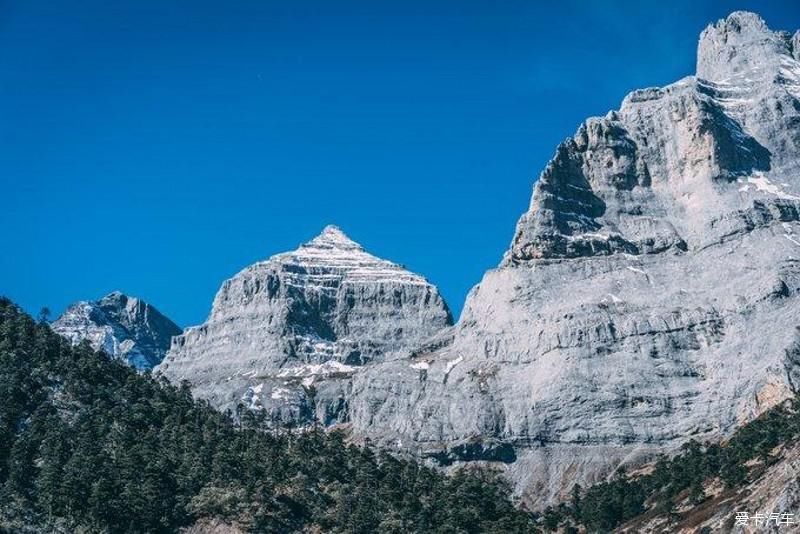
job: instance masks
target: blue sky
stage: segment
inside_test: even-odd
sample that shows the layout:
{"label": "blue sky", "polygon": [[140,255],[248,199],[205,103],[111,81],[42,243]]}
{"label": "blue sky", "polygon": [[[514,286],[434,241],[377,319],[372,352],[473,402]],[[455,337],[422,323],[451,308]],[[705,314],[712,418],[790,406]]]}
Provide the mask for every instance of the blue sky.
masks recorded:
{"label": "blue sky", "polygon": [[115,289],[145,298],[183,326],[203,321],[219,284],[245,266],[310,239],[327,224],[335,223],[374,254],[399,262],[438,284],[453,309],[459,313],[468,289],[499,262],[512,237],[516,220],[528,207],[533,182],[560,142],[587,116],[606,114],[633,88],[666,84],[693,72],[697,37],[704,26],[738,8],[758,11],[775,30],[800,28],[800,1],[553,2],[348,2],[64,1],[0,0],[0,168],[3,208],[0,212],[0,291],[34,313],[44,305],[59,313],[71,301],[97,298]]}

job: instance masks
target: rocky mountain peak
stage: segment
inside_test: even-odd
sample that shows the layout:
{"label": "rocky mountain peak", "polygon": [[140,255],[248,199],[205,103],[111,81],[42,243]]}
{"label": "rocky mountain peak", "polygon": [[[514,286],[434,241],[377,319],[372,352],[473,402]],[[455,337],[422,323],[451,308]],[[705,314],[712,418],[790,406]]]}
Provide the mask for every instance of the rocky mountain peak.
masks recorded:
{"label": "rocky mountain peak", "polygon": [[561,144],[537,182],[529,211],[521,219],[505,263],[626,253],[633,255],[682,252],[703,247],[736,231],[749,216],[739,213],[760,209],[752,202],[771,204],[800,198],[800,183],[795,179],[800,143],[800,63],[792,57],[792,40],[786,32],[772,32],[759,16],[739,11],[703,31],[698,48],[698,73],[664,87],[636,90],[625,98],[619,110],[586,120],[573,137]]}
{"label": "rocky mountain peak", "polygon": [[754,13],[743,11],[735,11],[727,17],[709,25],[701,34],[697,53],[697,76],[702,79],[714,82],[722,82],[734,77],[744,75],[758,76],[773,70],[781,56],[792,57],[792,42],[788,33],[772,31],[761,17]]}
{"label": "rocky mountain peak", "polygon": [[[325,422],[338,421],[346,417],[345,393],[349,387],[351,376],[365,367],[417,346],[425,339],[452,324],[452,316],[437,289],[423,277],[393,262],[373,256],[335,226],[328,226],[316,237],[293,251],[281,253],[247,267],[223,284],[215,297],[209,319],[205,324],[187,329],[174,343],[159,371],[172,380],[190,380],[196,393],[222,408],[233,407],[243,399],[252,409],[267,410],[280,420],[304,423],[317,419]],[[315,388],[313,397],[307,389],[312,383]]]}
{"label": "rocky mountain peak", "polygon": [[147,303],[136,297],[129,296],[119,291],[113,291],[97,301],[98,307],[104,310],[108,313],[115,314],[125,313],[131,321],[135,321],[137,315],[141,315],[140,319],[144,320],[142,314],[148,311],[149,307]]}
{"label": "rocky mountain peak", "polygon": [[336,250],[345,251],[349,250],[360,251],[364,250],[362,246],[351,239],[338,227],[334,225],[327,225],[320,234],[305,244],[301,245],[301,249],[307,249]]}
{"label": "rocky mountain peak", "polygon": [[95,301],[80,301],[69,306],[61,316],[51,325],[54,331],[66,337],[75,345],[87,339],[96,350],[103,350],[111,356],[124,360],[139,370],[150,369],[160,363],[169,348],[172,336],[180,335],[182,329],[148,303],[138,298],[129,296],[119,291],[115,291]]}

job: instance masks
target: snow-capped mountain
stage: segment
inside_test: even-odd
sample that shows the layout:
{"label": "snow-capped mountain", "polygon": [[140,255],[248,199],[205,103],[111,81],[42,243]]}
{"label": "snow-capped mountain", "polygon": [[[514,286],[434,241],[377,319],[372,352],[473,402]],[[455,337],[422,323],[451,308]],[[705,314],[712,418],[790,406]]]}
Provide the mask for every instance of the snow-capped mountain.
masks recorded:
{"label": "snow-capped mountain", "polygon": [[96,301],[81,301],[71,305],[51,326],[53,330],[77,344],[88,339],[95,349],[104,351],[112,357],[125,360],[134,367],[141,370],[150,369],[160,363],[169,348],[171,337],[181,334],[181,329],[151,305],[138,298],[128,296],[118,292],[113,292]]}
{"label": "snow-capped mountain", "polygon": [[243,401],[252,409],[267,410],[271,417],[284,422],[306,423],[316,420],[330,424],[345,420],[351,377],[365,367],[409,350],[426,338],[452,323],[451,315],[437,288],[421,277],[396,264],[371,255],[335,226],[328,226],[317,237],[293,251],[279,254],[250,266],[223,283],[214,300],[210,316],[205,324],[190,328],[174,340],[168,355],[157,370],[173,381],[189,380],[196,395],[207,399],[220,408],[232,408]]}
{"label": "snow-capped mountain", "polygon": [[525,499],[540,504],[563,498],[574,484],[588,485],[604,478],[622,464],[635,464],[658,452],[673,450],[690,437],[716,439],[794,394],[800,382],[800,91],[800,33],[773,32],[757,14],[737,12],[707,28],[700,36],[696,74],[668,86],[634,91],[625,98],[619,110],[585,121],[574,136],[562,143],[536,183],[529,211],[520,218],[511,246],[498,268],[488,272],[469,295],[459,324],[439,335],[439,345],[373,366],[355,377],[349,405],[353,431],[389,447],[418,452],[447,463],[471,460],[493,461],[504,467]]}

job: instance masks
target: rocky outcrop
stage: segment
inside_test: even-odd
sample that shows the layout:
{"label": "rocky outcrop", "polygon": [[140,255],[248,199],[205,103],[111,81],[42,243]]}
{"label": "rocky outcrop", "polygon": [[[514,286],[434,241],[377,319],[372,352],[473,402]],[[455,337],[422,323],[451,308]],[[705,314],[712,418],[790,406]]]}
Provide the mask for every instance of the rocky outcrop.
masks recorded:
{"label": "rocky outcrop", "polygon": [[113,292],[97,301],[80,301],[70,306],[51,326],[54,331],[69,339],[74,345],[87,339],[96,350],[103,350],[112,357],[120,359],[141,370],[151,369],[160,363],[169,348],[172,336],[180,335],[182,329],[152,306],[140,299],[117,292]]}
{"label": "rocky outcrop", "polygon": [[295,251],[280,254],[248,267],[223,284],[216,296],[207,323],[190,328],[174,340],[168,356],[157,370],[173,381],[189,380],[195,393],[223,409],[234,409],[241,401],[249,408],[266,413],[270,421],[282,424],[306,424],[317,421],[327,425],[346,421],[351,378],[365,368],[418,345],[426,338],[452,323],[451,314],[435,286],[401,266],[371,255],[334,226],[327,226],[321,234]]}
{"label": "rocky outcrop", "polygon": [[505,469],[524,498],[536,506],[563,498],[574,484],[591,485],[626,463],[639,463],[658,452],[671,451],[689,438],[717,438],[794,394],[800,379],[796,349],[800,316],[800,66],[797,57],[797,35],[771,31],[756,14],[738,12],[704,30],[698,47],[697,74],[668,86],[635,91],[626,97],[619,110],[585,122],[573,137],[563,142],[537,182],[529,211],[521,217],[510,248],[500,264],[471,291],[458,324],[412,354],[376,365],[355,377],[349,409],[354,433],[397,450],[408,451],[448,463],[488,461]]}

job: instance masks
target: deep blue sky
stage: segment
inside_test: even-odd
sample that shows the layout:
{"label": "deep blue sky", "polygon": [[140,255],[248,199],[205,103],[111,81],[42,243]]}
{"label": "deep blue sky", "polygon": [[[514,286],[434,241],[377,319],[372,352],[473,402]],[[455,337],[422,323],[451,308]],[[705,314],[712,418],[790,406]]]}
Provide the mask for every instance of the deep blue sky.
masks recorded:
{"label": "deep blue sky", "polygon": [[707,1],[601,2],[302,2],[166,0],[96,1],[0,0],[0,176],[2,180],[0,290],[34,313],[45,304],[58,313],[72,300],[96,298],[116,289],[145,298],[183,326],[203,321],[220,282],[248,264],[309,240],[328,223],[336,223],[374,254],[402,263],[438,284],[454,311],[459,312],[468,289],[499,262],[512,237],[515,222],[528,206],[532,184],[558,144],[587,116],[606,114],[633,88],[666,84],[693,72],[697,37],[704,26],[736,9],[756,10],[776,29],[800,28],[800,2]]}

